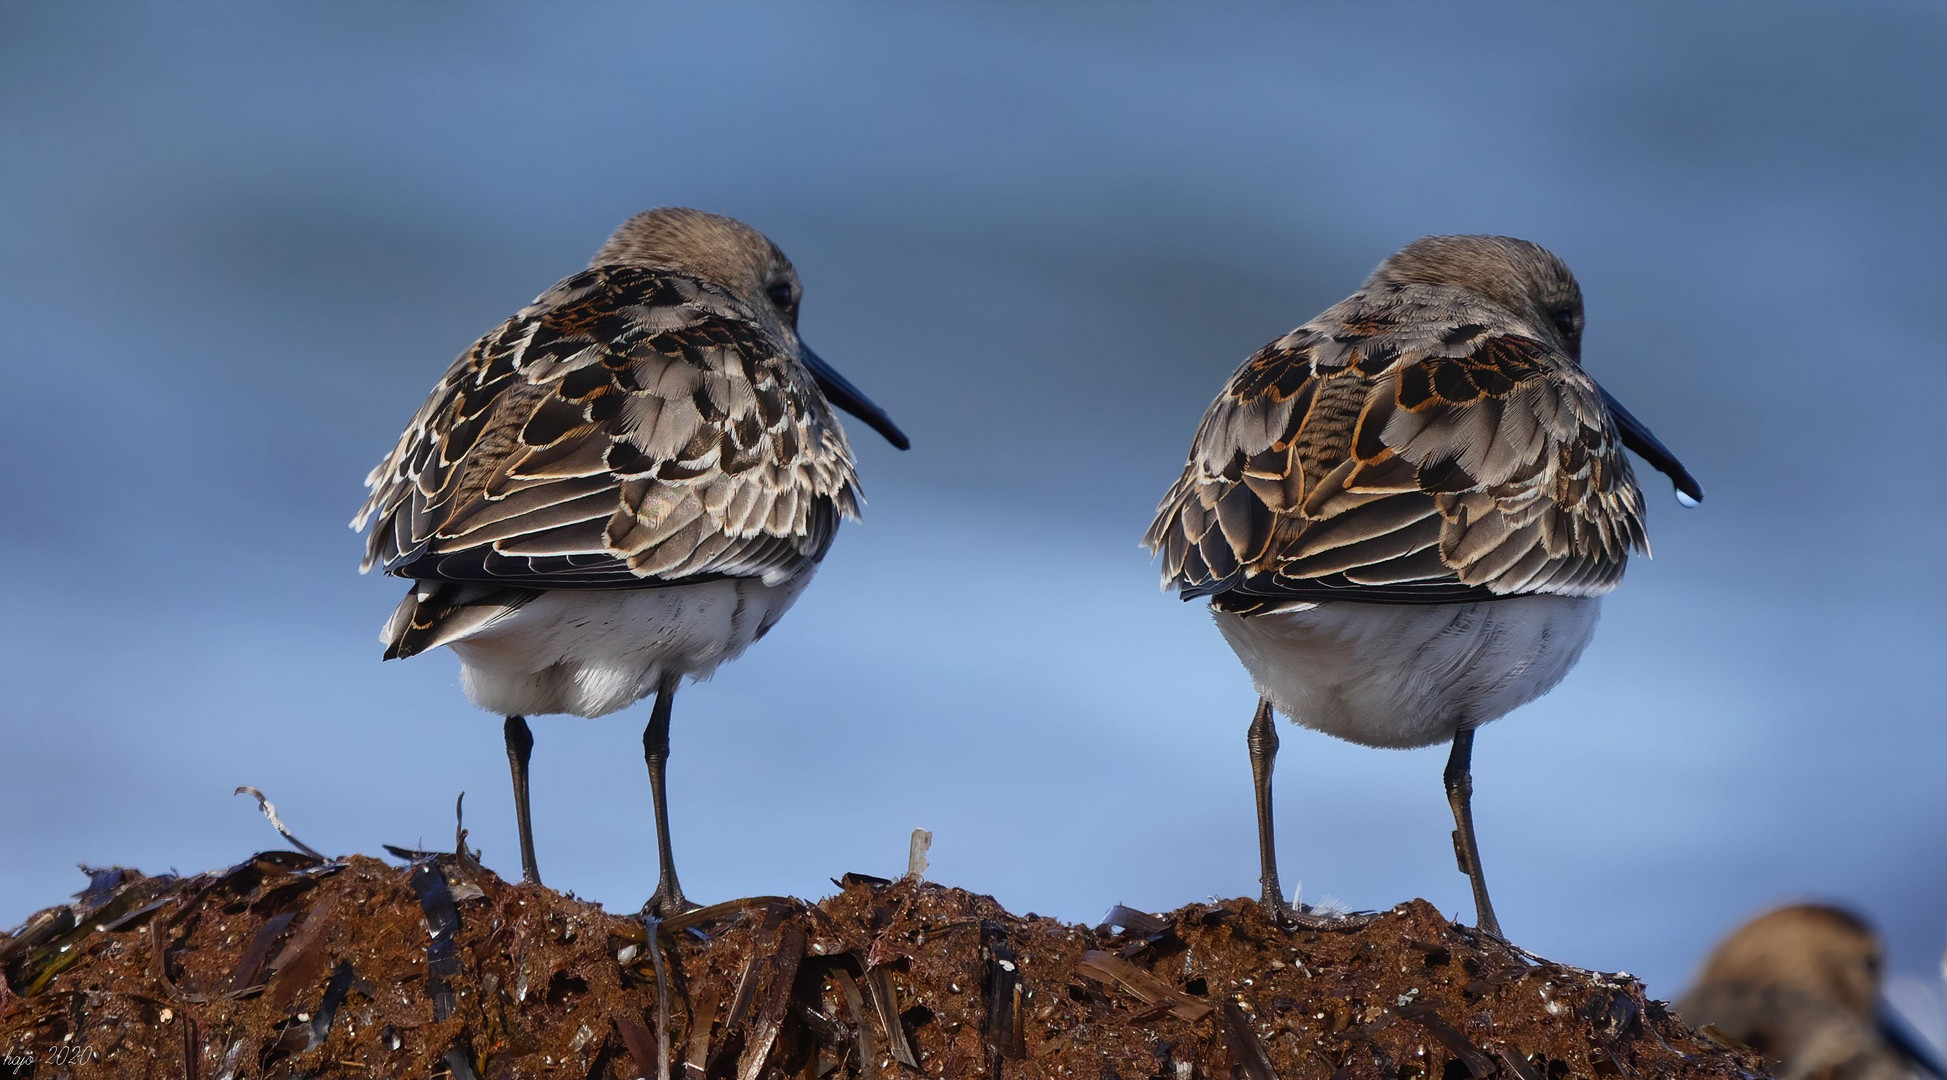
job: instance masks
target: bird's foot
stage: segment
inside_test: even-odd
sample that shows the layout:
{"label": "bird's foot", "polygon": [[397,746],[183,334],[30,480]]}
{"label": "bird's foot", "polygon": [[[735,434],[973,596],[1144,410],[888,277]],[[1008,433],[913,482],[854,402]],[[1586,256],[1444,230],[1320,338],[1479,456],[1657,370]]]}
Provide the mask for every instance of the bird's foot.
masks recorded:
{"label": "bird's foot", "polygon": [[1301,904],[1291,904],[1274,892],[1266,892],[1259,902],[1261,907],[1274,923],[1284,927],[1313,930],[1348,931],[1360,929],[1372,923],[1379,917],[1379,913],[1363,913],[1320,911]]}
{"label": "bird's foot", "polygon": [[645,903],[640,911],[642,916],[665,920],[696,909],[700,906],[687,900],[679,887],[659,882],[657,890]]}

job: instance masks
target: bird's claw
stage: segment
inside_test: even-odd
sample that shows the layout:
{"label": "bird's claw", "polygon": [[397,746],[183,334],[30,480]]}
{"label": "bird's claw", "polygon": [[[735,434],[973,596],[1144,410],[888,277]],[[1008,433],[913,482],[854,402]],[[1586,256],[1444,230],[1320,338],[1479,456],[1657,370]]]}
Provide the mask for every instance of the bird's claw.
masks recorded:
{"label": "bird's claw", "polygon": [[1360,929],[1371,924],[1379,917],[1379,913],[1322,913],[1301,904],[1294,905],[1275,895],[1267,895],[1259,901],[1261,907],[1274,923],[1287,928],[1327,931],[1348,931]]}
{"label": "bird's claw", "polygon": [[645,902],[640,913],[643,917],[665,920],[697,909],[701,906],[687,900],[680,889],[667,889],[661,887]]}

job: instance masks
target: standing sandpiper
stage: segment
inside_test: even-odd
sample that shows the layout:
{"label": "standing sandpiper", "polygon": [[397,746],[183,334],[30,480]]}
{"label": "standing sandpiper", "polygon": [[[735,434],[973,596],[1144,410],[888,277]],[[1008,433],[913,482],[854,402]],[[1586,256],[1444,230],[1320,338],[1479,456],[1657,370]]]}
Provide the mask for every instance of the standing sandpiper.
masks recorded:
{"label": "standing sandpiper", "polygon": [[1647,551],[1642,502],[1624,447],[1671,477],[1682,501],[1695,505],[1703,491],[1669,450],[1579,367],[1583,309],[1579,287],[1564,263],[1538,245],[1501,236],[1446,236],[1419,240],[1383,262],[1357,293],[1259,351],[1242,365],[1202,418],[1184,471],[1163,500],[1144,546],[1162,553],[1164,581],[1187,599],[1208,597],[1217,626],[1250,673],[1262,698],[1247,734],[1255,786],[1264,904],[1287,919],[1317,921],[1285,905],[1276,875],[1270,781],[1277,745],[1273,708],[1305,726],[1367,746],[1409,748],[1452,740],[1445,776],[1458,862],[1471,881],[1480,929],[1500,935],[1483,877],[1471,819],[1470,757],[1474,730],[1553,688],[1574,664],[1593,634],[1600,598],[1621,580],[1630,550]]}
{"label": "standing sandpiper", "polygon": [[461,659],[464,689],[474,704],[504,716],[525,881],[538,882],[527,789],[531,734],[523,716],[558,712],[596,718],[656,695],[644,742],[658,832],[659,882],[644,911],[665,916],[687,908],[673,863],[664,783],[672,699],[682,677],[705,678],[768,631],[807,586],[844,516],[857,518],[860,500],[853,455],[831,405],[850,411],[902,450],[910,444],[888,416],[802,343],[796,330],[802,287],[792,264],[767,238],[737,220],[689,209],[663,207],[621,225],[583,270],[554,286],[459,356],[366,483],[372,492],[352,526],[373,525],[364,564],[415,582],[381,633],[388,660],[449,644]]}

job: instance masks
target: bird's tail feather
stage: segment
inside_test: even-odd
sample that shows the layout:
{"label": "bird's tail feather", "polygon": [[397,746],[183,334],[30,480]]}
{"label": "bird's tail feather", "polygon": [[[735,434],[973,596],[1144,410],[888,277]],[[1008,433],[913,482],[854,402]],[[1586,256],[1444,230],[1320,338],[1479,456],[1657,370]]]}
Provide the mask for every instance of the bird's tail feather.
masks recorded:
{"label": "bird's tail feather", "polygon": [[419,580],[397,607],[381,631],[380,640],[388,646],[383,659],[407,658],[466,636],[508,614],[539,595],[538,590],[486,584]]}

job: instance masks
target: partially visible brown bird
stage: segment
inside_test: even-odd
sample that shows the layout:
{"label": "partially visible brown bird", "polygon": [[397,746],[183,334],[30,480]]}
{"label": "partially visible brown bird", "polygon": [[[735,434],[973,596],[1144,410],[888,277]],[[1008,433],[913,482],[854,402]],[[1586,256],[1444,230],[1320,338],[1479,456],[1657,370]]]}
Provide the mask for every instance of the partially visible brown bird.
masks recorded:
{"label": "partially visible brown bird", "polygon": [[1881,1005],[1882,950],[1876,935],[1861,918],[1838,907],[1803,903],[1773,910],[1744,925],[1718,945],[1695,984],[1676,1009],[1694,1027],[1709,1025],[1775,1060],[1778,1080],[1895,1080],[1944,1075],[1941,1066]]}

